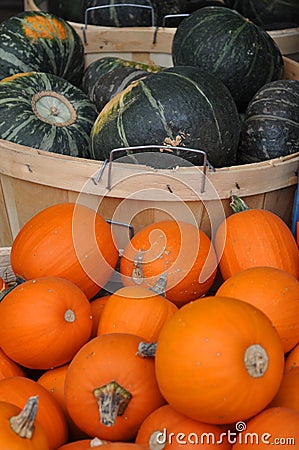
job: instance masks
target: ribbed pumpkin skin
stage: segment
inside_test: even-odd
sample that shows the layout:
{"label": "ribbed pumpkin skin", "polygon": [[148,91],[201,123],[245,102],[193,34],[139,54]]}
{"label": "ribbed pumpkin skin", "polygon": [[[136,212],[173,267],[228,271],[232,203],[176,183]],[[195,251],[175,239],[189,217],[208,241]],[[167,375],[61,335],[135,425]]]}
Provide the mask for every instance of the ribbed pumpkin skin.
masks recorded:
{"label": "ribbed pumpkin skin", "polygon": [[1,50],[0,63],[0,79],[21,72],[36,71],[51,73],[66,79],[75,85],[79,85],[82,78],[84,67],[84,50],[82,42],[79,36],[71,26],[64,20],[52,14],[45,12],[26,11],[14,16],[13,16],[0,24],[0,46]]}
{"label": "ribbed pumpkin skin", "polygon": [[263,86],[254,96],[247,107],[241,132],[238,153],[238,160],[242,163],[248,163],[261,161],[275,158],[299,152],[299,81],[293,80],[276,80]]}
{"label": "ribbed pumpkin skin", "polygon": [[90,132],[97,115],[95,106],[81,90],[66,80],[53,74],[38,72],[30,72],[13,75],[0,81],[0,137],[5,140],[38,149],[78,157],[89,157]]}
{"label": "ribbed pumpkin skin", "polygon": [[205,69],[211,74],[219,78],[229,89],[235,101],[240,112],[244,111],[249,102],[258,89],[266,83],[280,78],[282,74],[283,62],[281,53],[275,42],[267,32],[246,19],[236,11],[228,8],[214,6],[198,9],[180,23],[173,38],[172,47],[172,56],[174,65],[190,65]]}
{"label": "ribbed pumpkin skin", "polygon": [[[91,133],[91,154],[94,159],[106,159],[113,148],[140,145],[168,145],[193,148],[206,151],[211,164],[217,167],[232,165],[235,163],[240,130],[238,113],[234,102],[229,92],[221,81],[194,67],[172,67],[138,80],[132,84],[109,101],[100,113],[94,124]],[[197,153],[181,150],[170,152],[197,165],[202,165],[203,157]],[[177,159],[172,165],[178,165]],[[160,162],[158,158],[158,167]]]}
{"label": "ribbed pumpkin skin", "polygon": [[237,10],[243,15],[258,25],[267,30],[281,29],[299,26],[299,5],[297,0],[225,0],[225,3],[230,7]]}
{"label": "ribbed pumpkin skin", "polygon": [[30,279],[45,276],[56,276],[70,280],[82,289],[88,298],[92,298],[110,278],[118,260],[118,251],[111,232],[111,228],[104,219],[89,208],[80,204],[62,203],[47,208],[38,213],[23,226],[14,240],[11,253],[11,264],[15,273],[25,279]]}
{"label": "ribbed pumpkin skin", "polygon": [[296,242],[289,228],[280,217],[268,210],[250,209],[230,215],[217,229],[214,243],[216,252],[219,260],[219,269],[224,280],[241,271],[250,267],[265,266],[277,268],[285,271],[299,278],[299,254]]}
{"label": "ribbed pumpkin skin", "polygon": [[[109,7],[101,8],[97,10],[90,10],[87,15],[88,23],[96,25],[112,27],[139,27],[150,26],[152,23],[152,5],[150,0],[134,0],[129,2],[126,0],[120,0],[116,2],[112,0],[84,0],[83,5],[84,10],[98,6],[111,6]],[[137,6],[130,6],[133,5],[143,5],[151,8],[141,8]],[[130,5],[128,6],[113,6],[116,4]]]}

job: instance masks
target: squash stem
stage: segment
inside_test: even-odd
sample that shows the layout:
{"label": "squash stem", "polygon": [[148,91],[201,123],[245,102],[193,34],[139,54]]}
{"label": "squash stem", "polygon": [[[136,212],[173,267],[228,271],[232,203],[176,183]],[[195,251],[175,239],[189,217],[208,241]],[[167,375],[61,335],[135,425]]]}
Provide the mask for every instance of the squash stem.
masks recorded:
{"label": "squash stem", "polygon": [[113,426],[118,416],[122,415],[125,411],[132,397],[130,393],[116,382],[112,381],[107,384],[95,389],[93,393],[98,405],[100,416],[100,420],[103,425],[108,426]]}
{"label": "squash stem", "polygon": [[231,195],[231,200],[230,207],[232,208],[235,213],[244,211],[250,209],[247,205],[244,200],[235,195]]}
{"label": "squash stem", "polygon": [[21,412],[16,416],[11,417],[9,421],[11,428],[16,434],[22,438],[31,439],[33,435],[34,429],[34,424],[36,416],[38,403],[38,396],[31,396],[28,400],[25,406]]}

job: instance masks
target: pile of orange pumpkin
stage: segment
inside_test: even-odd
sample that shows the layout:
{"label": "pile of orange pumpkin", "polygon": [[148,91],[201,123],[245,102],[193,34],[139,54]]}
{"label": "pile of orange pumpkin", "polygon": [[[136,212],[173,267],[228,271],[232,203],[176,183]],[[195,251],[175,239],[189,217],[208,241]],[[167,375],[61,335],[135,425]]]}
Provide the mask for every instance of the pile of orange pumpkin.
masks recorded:
{"label": "pile of orange pumpkin", "polygon": [[[234,211],[219,227],[214,237],[210,238],[194,224],[169,220],[152,224],[137,232],[120,255],[117,240],[110,224],[96,212],[83,205],[72,203],[58,204],[41,211],[24,225],[12,244],[11,265],[18,281],[12,286],[0,283],[0,446],[8,450],[85,450],[102,446],[106,449],[190,449],[195,447],[224,450],[254,449],[276,444],[293,449],[299,446],[299,256],[298,245],[288,226],[276,215],[267,210],[249,209],[235,197],[231,203]],[[104,289],[116,271],[122,283],[112,293]]]}

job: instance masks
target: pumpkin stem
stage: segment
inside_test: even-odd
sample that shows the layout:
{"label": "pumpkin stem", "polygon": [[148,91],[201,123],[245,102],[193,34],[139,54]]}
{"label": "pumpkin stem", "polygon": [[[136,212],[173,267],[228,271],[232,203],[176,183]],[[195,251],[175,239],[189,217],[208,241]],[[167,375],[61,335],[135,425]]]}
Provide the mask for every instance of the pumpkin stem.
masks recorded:
{"label": "pumpkin stem", "polygon": [[155,431],[150,435],[150,436],[148,444],[150,450],[162,450],[164,449],[166,445],[166,440],[164,435],[163,437],[163,433],[159,430]]}
{"label": "pumpkin stem", "polygon": [[100,438],[95,437],[95,438],[91,440],[90,444],[90,448],[95,448],[108,443],[107,441],[99,439]]}
{"label": "pumpkin stem", "polygon": [[66,322],[70,322],[71,323],[75,321],[75,314],[73,310],[69,309],[67,310],[66,310],[64,314],[64,318]]}
{"label": "pumpkin stem", "polygon": [[254,378],[262,377],[266,373],[268,366],[268,356],[266,350],[259,344],[253,344],[246,349],[244,356],[244,361],[246,369],[250,376]]}
{"label": "pumpkin stem", "polygon": [[93,393],[98,405],[100,416],[100,420],[103,425],[110,426],[114,426],[117,416],[122,415],[127,407],[132,397],[132,395],[115,381],[111,381],[111,382],[107,384],[95,389]]}
{"label": "pumpkin stem", "polygon": [[9,421],[11,429],[21,438],[31,439],[33,435],[34,429],[34,424],[36,416],[38,403],[38,396],[31,396],[28,400],[25,406],[21,412],[16,416],[11,417]]}
{"label": "pumpkin stem", "polygon": [[151,290],[157,294],[165,296],[165,292],[167,284],[167,274],[165,271],[159,278],[155,284],[155,285],[150,288],[150,290]]}
{"label": "pumpkin stem", "polygon": [[244,201],[236,195],[232,195],[231,197],[231,201],[230,205],[233,210],[235,213],[243,211],[248,210],[250,209]]}
{"label": "pumpkin stem", "polygon": [[157,343],[150,343],[140,342],[138,346],[137,356],[139,356],[145,358],[155,357],[157,345]]}
{"label": "pumpkin stem", "polygon": [[131,275],[133,280],[135,284],[139,285],[142,284],[144,276],[143,271],[142,264],[144,256],[144,251],[140,250],[139,253],[136,254],[134,260],[134,264]]}

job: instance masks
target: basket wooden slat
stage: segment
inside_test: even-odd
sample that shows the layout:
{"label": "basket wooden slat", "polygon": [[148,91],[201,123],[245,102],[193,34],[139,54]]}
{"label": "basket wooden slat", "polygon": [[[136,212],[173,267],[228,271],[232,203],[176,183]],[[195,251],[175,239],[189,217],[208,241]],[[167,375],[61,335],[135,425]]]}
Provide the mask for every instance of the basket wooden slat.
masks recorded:
{"label": "basket wooden slat", "polygon": [[16,280],[16,278],[12,270],[10,263],[10,256],[11,248],[9,247],[0,247],[0,277],[2,277],[6,283],[10,284]]}

